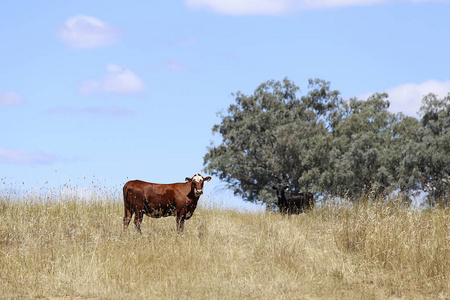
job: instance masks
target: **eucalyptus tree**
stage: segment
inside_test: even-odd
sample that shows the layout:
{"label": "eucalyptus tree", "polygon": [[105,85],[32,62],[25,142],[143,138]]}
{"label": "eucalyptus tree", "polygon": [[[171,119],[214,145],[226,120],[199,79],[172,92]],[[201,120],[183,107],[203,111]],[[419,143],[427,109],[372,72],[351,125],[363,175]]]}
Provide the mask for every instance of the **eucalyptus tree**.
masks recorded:
{"label": "eucalyptus tree", "polygon": [[445,204],[449,202],[450,190],[450,93],[445,97],[439,100],[435,94],[429,94],[423,98],[420,113],[422,117],[420,121],[420,125],[415,131],[408,143],[404,145],[403,152],[402,169],[399,173],[403,175],[402,182],[409,191],[422,191],[427,193],[428,205]]}
{"label": "eucalyptus tree", "polygon": [[236,103],[229,106],[226,114],[221,114],[222,122],[213,127],[213,132],[222,135],[222,143],[210,147],[204,158],[205,170],[209,173],[217,176],[238,194],[248,201],[254,201],[259,200],[270,204],[273,195],[272,186],[276,184],[289,184],[293,190],[320,190],[320,179],[326,168],[330,143],[329,121],[338,101],[339,92],[330,90],[329,83],[319,79],[309,80],[309,93],[299,98],[299,88],[291,81],[285,78],[282,82],[271,80],[260,85],[252,95],[246,95],[240,92],[233,94]]}
{"label": "eucalyptus tree", "polygon": [[299,98],[300,89],[292,82],[285,78],[282,82],[271,80],[261,84],[251,96],[238,92],[232,95],[236,100],[221,117],[221,123],[213,126],[213,133],[220,134],[221,140],[218,145],[211,145],[204,157],[205,171],[217,176],[239,195],[249,201],[259,200],[268,204],[274,200],[272,185],[287,184],[295,191],[310,191],[318,195],[331,194],[347,195],[353,199],[365,194],[385,195],[393,191],[400,191],[408,197],[418,191],[426,191],[434,202],[449,196],[450,136],[450,95],[442,100],[431,94],[424,98],[421,112],[423,116],[420,122],[416,119],[402,114],[389,112],[389,99],[387,94],[374,94],[364,101],[354,98],[346,101],[340,98],[339,91],[330,89],[330,83],[319,79],[309,80],[308,92]]}
{"label": "eucalyptus tree", "polygon": [[342,102],[339,115],[340,120],[336,121],[333,136],[333,145],[330,154],[330,159],[333,182],[327,189],[331,192],[356,197],[366,193],[385,194],[392,190],[397,176],[395,167],[400,159],[396,154],[400,124],[405,117],[401,114],[394,114],[388,111],[389,106],[388,95],[375,93],[366,100],[359,100],[355,98]]}

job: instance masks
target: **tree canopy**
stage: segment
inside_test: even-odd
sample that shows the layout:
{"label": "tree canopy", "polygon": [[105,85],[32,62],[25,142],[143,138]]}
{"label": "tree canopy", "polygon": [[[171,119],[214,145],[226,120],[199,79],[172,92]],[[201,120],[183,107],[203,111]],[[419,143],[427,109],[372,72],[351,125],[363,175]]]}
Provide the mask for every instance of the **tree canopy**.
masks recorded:
{"label": "tree canopy", "polygon": [[204,159],[205,171],[220,178],[236,193],[248,201],[260,201],[270,204],[274,199],[272,185],[287,184],[295,191],[310,191],[319,195],[336,194],[357,197],[369,192],[378,195],[385,195],[394,191],[403,193],[407,198],[418,191],[426,191],[432,199],[443,199],[449,195],[450,135],[450,96],[439,100],[433,93],[424,97],[420,121],[414,118],[389,112],[388,94],[375,94],[364,100],[354,98],[347,100],[341,99],[339,91],[330,89],[330,83],[319,79],[310,79],[307,93],[301,97],[299,87],[286,78],[282,82],[271,80],[261,84],[251,96],[238,92],[232,95],[236,100],[221,117],[222,123],[213,126],[213,133],[222,135],[221,144],[209,147]]}

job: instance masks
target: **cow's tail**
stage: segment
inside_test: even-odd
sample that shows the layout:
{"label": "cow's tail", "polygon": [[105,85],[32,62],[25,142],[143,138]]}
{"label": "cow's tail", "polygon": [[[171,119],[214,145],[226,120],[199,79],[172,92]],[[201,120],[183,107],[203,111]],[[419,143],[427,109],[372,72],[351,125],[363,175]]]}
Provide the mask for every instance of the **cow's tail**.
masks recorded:
{"label": "cow's tail", "polygon": [[123,189],[123,193],[124,205],[127,201],[128,195],[127,196],[128,192],[128,182],[124,185]]}
{"label": "cow's tail", "polygon": [[133,214],[132,204],[130,202],[129,195],[128,182],[124,185],[123,190],[124,206],[124,210],[123,227],[125,230],[128,226],[131,220],[131,218]]}

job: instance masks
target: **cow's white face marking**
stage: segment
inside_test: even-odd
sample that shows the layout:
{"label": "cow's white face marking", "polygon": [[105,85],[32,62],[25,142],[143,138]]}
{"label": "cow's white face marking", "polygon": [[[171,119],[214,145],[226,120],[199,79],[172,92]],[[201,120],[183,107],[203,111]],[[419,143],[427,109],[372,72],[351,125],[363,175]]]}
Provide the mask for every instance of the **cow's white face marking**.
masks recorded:
{"label": "cow's white face marking", "polygon": [[198,173],[197,173],[192,177],[192,181],[194,185],[194,192],[195,196],[199,197],[203,192],[203,184],[204,178]]}
{"label": "cow's white face marking", "polygon": [[203,181],[203,178],[200,174],[196,173],[193,178],[192,180],[196,182],[200,182]]}

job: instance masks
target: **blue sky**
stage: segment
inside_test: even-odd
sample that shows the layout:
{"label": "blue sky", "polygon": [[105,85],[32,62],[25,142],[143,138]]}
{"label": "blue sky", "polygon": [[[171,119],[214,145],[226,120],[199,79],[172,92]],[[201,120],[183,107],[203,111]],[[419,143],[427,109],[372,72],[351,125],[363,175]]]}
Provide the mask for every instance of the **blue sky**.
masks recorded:
{"label": "blue sky", "polygon": [[[449,58],[450,40],[450,1],[338,0],[309,1],[289,0],[251,0],[119,1],[33,1],[7,0],[0,3],[0,122],[1,128],[0,151],[0,178],[4,185],[29,187],[70,185],[81,186],[96,180],[110,187],[121,187],[127,180],[136,179],[162,183],[179,182],[203,169],[203,158],[212,140],[221,138],[212,135],[212,126],[221,122],[216,113],[227,109],[234,100],[230,93],[239,91],[251,95],[258,85],[270,79],[281,80],[286,76],[306,93],[308,78],[324,78],[346,98],[367,96],[374,92],[389,92],[392,111],[416,116],[422,96],[431,92],[444,96],[450,92]],[[219,193],[220,182],[215,177],[210,184],[210,198]],[[237,199],[230,199],[230,205],[242,205]]]}

